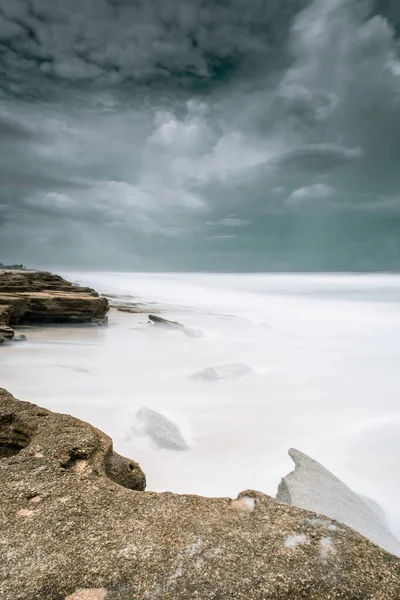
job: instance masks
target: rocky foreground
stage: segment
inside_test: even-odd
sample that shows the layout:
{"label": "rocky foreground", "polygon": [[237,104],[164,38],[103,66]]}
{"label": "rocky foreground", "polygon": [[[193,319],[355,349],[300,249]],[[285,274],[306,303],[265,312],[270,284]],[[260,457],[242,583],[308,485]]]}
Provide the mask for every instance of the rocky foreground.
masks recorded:
{"label": "rocky foreground", "polygon": [[245,491],[235,499],[144,492],[145,478],[138,464],[115,454],[109,437],[92,426],[66,415],[61,415],[15,399],[5,389],[0,392],[0,599],[5,600],[268,600],[394,600],[400,597],[400,561],[348,527],[330,519],[277,501],[258,492]]}
{"label": "rocky foreground", "polygon": [[96,320],[104,323],[108,310],[108,301],[100,296],[92,289],[75,285],[56,275],[44,272],[23,270],[0,270],[0,342],[14,338],[13,325],[43,322],[86,322]]}

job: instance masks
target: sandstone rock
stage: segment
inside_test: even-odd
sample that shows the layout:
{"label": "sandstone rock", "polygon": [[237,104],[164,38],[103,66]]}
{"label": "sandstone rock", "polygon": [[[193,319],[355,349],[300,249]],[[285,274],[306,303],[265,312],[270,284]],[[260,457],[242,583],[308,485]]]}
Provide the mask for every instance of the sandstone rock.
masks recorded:
{"label": "sandstone rock", "polygon": [[49,322],[72,322],[105,321],[108,308],[108,302],[105,298],[101,298],[94,290],[74,285],[57,275],[36,271],[0,271],[0,326],[22,323]]}
{"label": "sandstone rock", "polygon": [[0,322],[5,323],[13,322],[17,323],[19,319],[23,317],[28,310],[28,302],[27,298],[22,295],[15,295],[7,293],[3,294],[1,286],[0,289]]}
{"label": "sandstone rock", "polygon": [[236,500],[131,490],[122,486],[132,463],[132,486],[143,488],[143,476],[135,477],[139,466],[127,460],[128,470],[119,480],[121,469],[109,463],[112,456],[111,439],[93,427],[66,415],[55,414],[31,404],[19,402],[4,390],[0,392],[0,482],[0,600],[200,600],[395,600],[400,597],[400,561],[347,527],[253,491],[242,492]]}
{"label": "sandstone rock", "polygon": [[342,522],[356,530],[390,552],[400,556],[400,544],[390,532],[386,523],[382,509],[372,500],[356,493],[320,464],[298,450],[292,449],[288,451],[295,464],[295,470],[281,480],[276,497],[279,501],[322,514]]}
{"label": "sandstone rock", "polygon": [[177,425],[161,414],[146,407],[143,407],[136,412],[136,417],[139,427],[139,429],[150,437],[158,448],[162,449],[179,450],[188,450],[189,446],[183,437]]}
{"label": "sandstone rock", "polygon": [[6,340],[10,340],[14,337],[14,333],[13,329],[5,325],[0,325],[0,337],[2,337]]}
{"label": "sandstone rock", "polygon": [[70,292],[87,293],[96,297],[99,295],[90,288],[82,287],[65,280],[60,276],[52,273],[39,271],[2,271],[0,274],[0,288],[2,292],[7,293],[33,292],[34,291],[40,292],[47,291],[63,291]]}
{"label": "sandstone rock", "polygon": [[13,313],[13,307],[9,305],[6,304],[2,305],[0,299],[0,326],[8,323]]}

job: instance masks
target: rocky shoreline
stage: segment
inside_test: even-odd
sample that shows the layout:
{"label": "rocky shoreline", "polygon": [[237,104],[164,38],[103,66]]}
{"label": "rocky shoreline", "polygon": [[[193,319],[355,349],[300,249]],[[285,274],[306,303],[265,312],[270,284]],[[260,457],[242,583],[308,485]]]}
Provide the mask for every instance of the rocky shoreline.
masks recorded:
{"label": "rocky shoreline", "polygon": [[0,390],[0,546],[2,550],[0,565],[0,597],[4,600],[209,600],[319,600],[326,598],[341,600],[393,600],[400,597],[400,560],[341,523],[278,501],[258,492],[245,490],[235,499],[145,492],[145,475],[138,464],[113,452],[111,439],[99,430],[70,416],[59,414],[16,399],[5,390]]}
{"label": "rocky shoreline", "polygon": [[[15,398],[0,387],[0,597],[4,600],[236,600],[371,600],[394,600],[400,597],[400,559],[389,552],[399,553],[397,543],[386,526],[378,506],[351,490],[326,469],[299,451],[290,450],[296,470],[282,479],[276,499],[253,490],[244,491],[235,499],[146,492],[146,477],[139,464],[114,452],[111,439],[96,428],[71,416],[59,414]],[[109,303],[92,289],[75,285],[56,275],[36,271],[0,270],[0,339],[13,339],[14,327],[20,324],[106,322]],[[190,450],[175,425],[156,412],[140,409],[142,424],[162,447]],[[152,325],[185,329],[181,324],[150,315]]]}
{"label": "rocky shoreline", "polygon": [[107,299],[100,297],[98,293],[90,288],[82,287],[67,281],[58,275],[46,272],[23,270],[0,270],[0,343],[13,339],[15,334],[13,326],[20,324],[45,323],[76,323],[95,322],[102,323],[106,322],[109,307]]}

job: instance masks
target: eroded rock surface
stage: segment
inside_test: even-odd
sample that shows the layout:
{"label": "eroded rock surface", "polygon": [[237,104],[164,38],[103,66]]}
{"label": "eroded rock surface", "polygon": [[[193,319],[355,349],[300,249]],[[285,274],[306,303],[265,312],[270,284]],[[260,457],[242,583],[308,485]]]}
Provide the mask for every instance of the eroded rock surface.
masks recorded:
{"label": "eroded rock surface", "polygon": [[94,290],[73,284],[54,274],[35,271],[0,271],[0,337],[7,338],[7,330],[12,332],[8,339],[13,337],[13,330],[9,327],[17,324],[43,322],[82,322],[95,321],[104,322],[108,311],[108,303],[107,299],[100,297]]}
{"label": "eroded rock surface", "polygon": [[[116,456],[114,465],[110,439],[98,430],[69,416],[57,414],[17,400],[5,391],[0,390],[0,446],[3,450],[0,460],[0,599],[5,600],[220,600],[394,600],[400,597],[400,561],[347,527],[304,510],[282,504],[258,492],[245,491],[235,500],[143,491],[144,477],[137,463]],[[130,484],[126,487],[126,478],[132,469]]]}
{"label": "eroded rock surface", "polygon": [[358,531],[388,551],[400,556],[400,544],[391,533],[386,524],[383,511],[374,501],[358,494],[351,489],[319,463],[300,451],[292,449],[288,452],[295,464],[295,470],[282,479],[276,497],[279,501],[322,514],[342,522]]}

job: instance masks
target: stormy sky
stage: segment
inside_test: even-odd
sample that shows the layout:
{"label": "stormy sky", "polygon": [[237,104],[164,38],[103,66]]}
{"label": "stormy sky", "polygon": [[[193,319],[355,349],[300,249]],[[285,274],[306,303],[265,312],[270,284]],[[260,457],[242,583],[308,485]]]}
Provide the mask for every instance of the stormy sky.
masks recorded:
{"label": "stormy sky", "polygon": [[0,0],[0,262],[23,262],[30,265],[132,270],[389,270],[400,269],[400,1],[396,0],[88,0]]}

